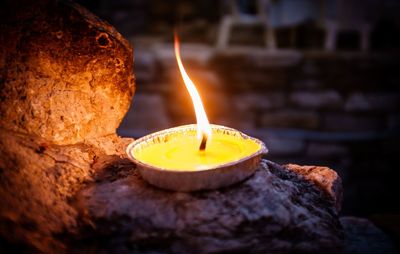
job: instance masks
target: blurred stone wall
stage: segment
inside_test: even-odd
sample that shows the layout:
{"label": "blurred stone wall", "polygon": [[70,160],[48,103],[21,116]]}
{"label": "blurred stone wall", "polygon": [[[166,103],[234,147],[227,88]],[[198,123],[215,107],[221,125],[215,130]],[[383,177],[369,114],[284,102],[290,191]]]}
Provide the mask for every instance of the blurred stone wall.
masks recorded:
{"label": "blurred stone wall", "polygon": [[[189,74],[198,87],[211,122],[236,128],[246,133],[261,139],[266,143],[271,152],[266,158],[282,163],[294,163],[326,165],[338,170],[344,181],[346,191],[345,196],[344,213],[366,214],[397,210],[393,203],[396,191],[396,162],[396,158],[399,150],[400,110],[399,75],[397,66],[398,54],[328,53],[313,51],[305,52],[282,50],[272,52],[255,48],[233,48],[218,52],[214,48],[200,44],[182,44],[182,57]],[[190,99],[180,77],[173,52],[172,44],[143,42],[137,41],[135,49],[135,72],[137,79],[137,92],[130,110],[119,130],[120,135],[139,137],[155,131],[183,124],[195,123],[195,118]]]}
{"label": "blurred stone wall", "polygon": [[183,42],[182,55],[185,66],[200,91],[211,122],[235,128],[265,141],[271,152],[266,158],[282,163],[292,163],[326,165],[336,169],[345,181],[344,214],[370,215],[377,213],[400,212],[397,203],[397,157],[400,151],[399,139],[400,121],[400,75],[398,68],[400,42],[399,3],[395,0],[371,0],[377,7],[368,9],[375,14],[370,20],[372,27],[369,52],[359,52],[359,34],[353,31],[342,31],[338,36],[337,42],[338,50],[330,53],[322,51],[325,33],[314,19],[275,29],[278,51],[269,51],[255,45],[262,45],[260,30],[256,28],[243,30],[239,27],[232,33],[231,44],[248,43],[247,47],[233,47],[219,52],[214,47],[220,16],[226,12],[226,1],[196,0],[174,0],[170,1],[154,0],[132,0],[100,1],[88,0],[79,2],[112,24],[133,43],[135,54],[135,73],[137,81],[137,91],[131,108],[119,130],[120,135],[138,137],[163,129],[196,122],[191,102],[178,72],[171,42],[174,26],[179,23],[179,32]]}

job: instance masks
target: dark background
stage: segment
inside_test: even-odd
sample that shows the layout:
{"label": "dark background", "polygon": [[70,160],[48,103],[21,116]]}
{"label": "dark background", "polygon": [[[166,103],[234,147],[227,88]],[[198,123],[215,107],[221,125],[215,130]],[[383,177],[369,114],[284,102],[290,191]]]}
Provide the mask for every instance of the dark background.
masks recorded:
{"label": "dark background", "polygon": [[[264,6],[268,31],[272,31],[275,36],[276,47],[265,46],[264,35],[266,27],[263,23],[252,25],[239,24],[232,27],[227,46],[216,47],[221,31],[221,19],[230,15],[230,1],[217,1],[207,0],[185,1],[142,0],[86,1],[77,1],[116,27],[132,44],[135,52],[135,70],[137,89],[131,108],[119,130],[120,135],[138,137],[162,129],[195,122],[194,112],[177,70],[171,43],[174,28],[178,26],[181,40],[183,61],[190,75],[198,86],[211,122],[233,127],[265,141],[271,152],[265,158],[282,163],[325,165],[334,168],[344,180],[344,191],[343,214],[368,217],[387,230],[399,234],[400,213],[397,159],[399,155],[400,103],[399,85],[400,79],[399,59],[400,41],[400,1],[390,0],[349,1],[341,0],[275,0]],[[236,1],[240,17],[252,19],[257,11],[257,1]],[[332,25],[337,31],[330,47],[326,47]]]}

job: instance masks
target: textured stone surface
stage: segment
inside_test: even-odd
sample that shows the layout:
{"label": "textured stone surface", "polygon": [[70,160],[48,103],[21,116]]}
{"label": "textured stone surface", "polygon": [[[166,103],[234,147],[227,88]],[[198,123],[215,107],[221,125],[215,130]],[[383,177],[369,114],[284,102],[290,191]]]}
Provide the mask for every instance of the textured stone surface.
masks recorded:
{"label": "textured stone surface", "polygon": [[123,153],[129,139],[122,140],[115,135],[115,131],[130,104],[134,89],[132,70],[132,49],[116,30],[89,13],[85,9],[67,1],[42,0],[37,2],[21,1],[1,1],[0,9],[0,114],[0,253],[63,253],[66,245],[56,237],[64,232],[74,231],[79,223],[79,211],[72,206],[72,200],[75,194],[86,182],[90,182],[95,171],[94,164],[106,155],[117,156]]}
{"label": "textured stone surface", "polygon": [[[80,233],[89,236],[72,243],[71,247],[76,246],[90,248],[99,251],[100,249],[127,252],[135,250],[146,253],[189,253],[230,253],[234,252],[247,253],[319,253],[323,251],[334,254],[341,248],[342,230],[337,216],[340,199],[340,181],[336,173],[328,168],[312,167],[303,167],[296,165],[285,167],[264,160],[253,176],[241,183],[220,190],[189,193],[170,192],[155,188],[144,182],[130,163],[116,160],[107,167],[106,173],[98,176],[95,184],[82,191],[78,198],[80,206],[91,221],[86,230]],[[88,247],[89,242],[93,244],[98,237],[106,240],[94,247]]]}
{"label": "textured stone surface", "polygon": [[81,142],[85,139],[113,134],[129,107],[134,90],[134,83],[132,71],[132,49],[128,43],[113,27],[103,22],[83,8],[67,1],[43,1],[14,5],[9,1],[1,4],[0,63],[0,124],[5,128],[24,133],[34,134],[59,144],[71,144]]}
{"label": "textured stone surface", "polygon": [[[74,231],[78,225],[79,211],[72,206],[71,200],[77,191],[87,182],[92,180],[92,176],[95,171],[93,165],[108,153],[117,156],[123,153],[126,145],[131,139],[123,140],[115,136],[92,140],[93,145],[84,144],[72,145],[56,145],[42,138],[38,138],[0,129],[0,239],[5,239],[11,246],[18,245],[21,252],[32,253],[60,253],[65,247],[63,243],[57,239],[56,235],[66,231]],[[0,253],[8,253],[2,247],[0,243]]]}
{"label": "textured stone surface", "polygon": [[316,185],[333,199],[335,207],[336,207],[337,211],[340,211],[341,207],[343,191],[342,188],[342,183],[341,179],[336,172],[331,169],[327,167],[315,166],[301,166],[294,164],[289,164],[285,166],[291,171],[301,176],[308,181],[312,182]]}

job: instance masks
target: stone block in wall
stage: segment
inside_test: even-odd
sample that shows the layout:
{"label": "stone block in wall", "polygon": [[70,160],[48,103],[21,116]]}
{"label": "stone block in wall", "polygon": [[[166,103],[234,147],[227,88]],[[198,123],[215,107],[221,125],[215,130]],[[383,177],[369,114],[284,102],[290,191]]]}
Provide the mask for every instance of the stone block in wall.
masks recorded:
{"label": "stone block in wall", "polygon": [[394,130],[398,130],[396,131],[400,130],[400,114],[398,113],[390,115],[389,114],[388,121],[388,129],[393,131]]}
{"label": "stone block in wall", "polygon": [[341,96],[337,91],[331,90],[325,91],[312,92],[308,91],[301,91],[290,94],[290,101],[294,106],[311,109],[340,109],[343,104],[343,100]]}
{"label": "stone block in wall", "polygon": [[253,68],[263,69],[272,68],[290,68],[299,65],[303,57],[302,53],[296,50],[284,50],[266,51],[265,49],[253,48],[248,54],[247,64],[248,64]]}
{"label": "stone block in wall", "polygon": [[384,118],[380,116],[371,116],[354,114],[342,113],[327,113],[322,116],[322,129],[328,131],[342,131],[346,132],[347,131],[353,132],[376,131],[382,131],[386,126],[386,122]]}
{"label": "stone block in wall", "polygon": [[307,144],[306,155],[311,158],[319,157],[330,158],[346,156],[348,156],[349,151],[347,147],[344,145],[332,143],[311,142]]}
{"label": "stone block in wall", "polygon": [[[229,98],[218,76],[211,70],[197,67],[187,71],[195,85],[200,95],[207,114],[210,121],[213,120],[229,117],[236,113],[232,109],[232,102]],[[174,119],[177,124],[192,122],[191,123],[195,122],[195,115],[191,98],[185,86],[178,68],[171,68],[167,71],[168,75],[168,79],[169,83],[167,84],[170,89],[166,94],[166,98],[168,102],[166,106],[168,111]]]}
{"label": "stone block in wall", "polygon": [[301,68],[300,69],[302,74],[308,76],[315,76],[319,74],[320,72],[318,66],[314,60],[308,57],[307,57],[301,66]]}
{"label": "stone block in wall", "polygon": [[264,139],[264,140],[270,152],[269,153],[270,156],[279,157],[286,156],[290,156],[303,153],[305,149],[305,144],[304,140],[287,138],[271,135],[265,138]]}
{"label": "stone block in wall", "polygon": [[[288,71],[289,70],[281,69],[266,70],[260,69],[247,69],[249,70],[244,69],[237,72],[235,75],[241,81],[246,84],[247,90],[268,91],[273,90],[280,90],[284,89],[288,86],[290,79],[290,75]],[[236,84],[233,83],[229,83],[228,86],[232,86]],[[227,76],[232,74],[226,73]]]}
{"label": "stone block in wall", "polygon": [[[187,69],[187,71],[191,79],[194,83],[198,89],[212,90],[213,89],[221,89],[222,87],[222,83],[219,76],[212,69],[208,68],[197,68],[199,67],[191,69]],[[207,96],[207,93],[202,96]]]}
{"label": "stone block in wall", "polygon": [[[188,93],[184,90],[174,93],[169,93],[165,100],[167,100],[166,109],[169,113],[173,122],[177,124],[182,124],[195,123],[196,121],[195,114],[192,102],[190,97]],[[215,91],[208,93],[202,93],[202,99],[204,107],[208,117],[209,121],[215,123],[222,119],[229,119],[237,116],[239,112],[234,111],[230,100],[225,93]]]}
{"label": "stone block in wall", "polygon": [[[204,44],[184,43],[184,41],[181,41],[181,55],[182,61],[185,66],[200,67],[208,67],[208,64],[214,52],[214,48]],[[151,47],[151,49],[155,56],[159,64],[164,68],[168,68],[176,66],[176,61],[173,44],[171,43],[158,43]]]}
{"label": "stone block in wall", "polygon": [[349,111],[397,111],[400,107],[400,93],[369,93],[355,92],[350,95],[347,99],[345,105],[345,109]]}
{"label": "stone block in wall", "polygon": [[252,92],[244,93],[237,94],[233,96],[232,100],[235,106],[238,110],[242,112],[255,111],[262,111],[280,108],[285,105],[286,99],[283,93],[276,92],[270,93],[264,93],[264,94]]}
{"label": "stone block in wall", "polygon": [[153,132],[165,129],[171,127],[171,122],[167,114],[166,109],[166,103],[164,99],[161,95],[157,94],[150,94],[136,94],[134,99],[128,112],[122,122],[118,130],[118,133],[125,136],[129,136],[138,137],[149,134]]}
{"label": "stone block in wall", "polygon": [[320,79],[316,78],[300,78],[302,79],[293,80],[291,84],[291,87],[294,89],[302,89],[307,90],[318,89],[323,87],[323,83]]}
{"label": "stone block in wall", "polygon": [[288,68],[293,67],[299,64],[303,58],[303,54],[298,51],[294,50],[278,50],[270,51],[263,48],[251,47],[229,47],[224,49],[216,51],[211,61],[216,64],[226,64],[228,63],[236,65],[244,66],[248,66],[252,68],[259,68],[263,69],[274,68]]}
{"label": "stone block in wall", "polygon": [[346,53],[337,52],[333,53],[319,52],[310,52],[305,54],[306,61],[303,68],[303,73],[300,73],[300,76],[311,77],[315,78],[316,77],[321,80],[325,87],[330,87],[333,89],[339,89],[343,91],[350,91],[356,89],[364,89],[367,87],[376,87],[377,81],[376,75],[373,75],[377,72],[375,71],[363,66],[372,64],[372,59],[365,56],[365,54],[354,53],[344,52]]}
{"label": "stone block in wall", "polygon": [[253,136],[265,142],[266,146],[267,146],[269,151],[267,157],[270,158],[294,156],[299,155],[304,153],[306,146],[305,139],[300,135],[296,135],[296,132],[287,131],[285,132],[281,132],[269,129],[263,128],[256,128],[252,129],[241,130],[249,135]]}
{"label": "stone block in wall", "polygon": [[260,121],[262,126],[270,128],[274,127],[283,128],[296,128],[311,129],[315,129],[319,127],[319,118],[317,113],[312,111],[297,110],[289,109],[284,109],[286,110],[281,110],[273,112],[269,112],[262,115]]}
{"label": "stone block in wall", "polygon": [[256,128],[256,124],[255,119],[257,114],[252,113],[254,112],[246,113],[242,113],[236,112],[234,113],[235,117],[231,119],[232,121],[229,125],[225,125],[238,130],[243,131],[247,134],[246,130],[250,130]]}
{"label": "stone block in wall", "polygon": [[290,75],[287,70],[282,69],[270,70],[255,69],[237,68],[230,68],[228,64],[228,66],[223,66],[216,68],[217,75],[221,78],[224,82],[225,89],[229,92],[233,93],[238,92],[261,91],[261,92],[275,90],[281,90],[286,88],[289,83]]}
{"label": "stone block in wall", "polygon": [[279,51],[273,52],[263,49],[261,50],[257,48],[232,48],[216,52],[210,63],[210,67],[217,71],[218,75],[223,78],[227,88],[231,91],[268,90],[284,89],[288,84],[292,75],[289,74],[298,64],[302,57],[301,53],[289,51]]}
{"label": "stone block in wall", "polygon": [[157,78],[158,73],[157,68],[158,67],[156,59],[154,53],[150,52],[150,51],[143,48],[144,49],[136,49],[135,54],[134,71],[135,69],[135,78],[138,83],[143,84],[147,83],[154,82]]}
{"label": "stone block in wall", "polygon": [[[216,72],[211,69],[207,68],[199,67],[194,67],[189,65],[185,66],[186,71],[190,78],[196,86],[197,89],[207,91],[218,89],[222,89],[224,88],[220,78]],[[171,90],[176,89],[181,89],[185,90],[186,89],[181,75],[177,65],[175,65],[168,68],[164,68],[163,72],[163,76],[164,80],[170,83]]]}

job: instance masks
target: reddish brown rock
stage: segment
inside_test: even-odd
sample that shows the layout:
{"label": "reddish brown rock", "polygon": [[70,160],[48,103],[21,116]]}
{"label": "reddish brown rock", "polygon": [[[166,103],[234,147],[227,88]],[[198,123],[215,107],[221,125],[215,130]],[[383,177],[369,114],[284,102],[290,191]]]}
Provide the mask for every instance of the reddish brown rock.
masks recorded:
{"label": "reddish brown rock", "polygon": [[1,4],[0,63],[0,123],[2,127],[18,132],[36,135],[58,144],[74,144],[91,138],[113,134],[129,107],[134,90],[132,48],[124,38],[112,27],[99,19],[80,6],[66,1],[47,1],[15,3],[8,1]]}
{"label": "reddish brown rock", "polygon": [[296,174],[313,183],[326,193],[333,201],[338,212],[340,211],[341,207],[343,192],[342,187],[342,183],[341,179],[335,171],[327,167],[315,166],[302,166],[294,164],[288,164],[284,166],[291,171],[295,172]]}
{"label": "reddish brown rock", "polygon": [[121,140],[114,132],[129,107],[134,90],[132,70],[132,49],[116,30],[81,7],[67,1],[1,1],[0,6],[0,197],[0,253],[64,253],[66,246],[57,236],[64,232],[73,232],[79,225],[79,211],[72,206],[73,197],[86,183],[92,181],[92,176],[96,170],[93,165],[107,155],[120,156],[130,139]]}
{"label": "reddish brown rock", "polygon": [[[92,145],[85,144],[62,146],[53,144],[42,138],[37,138],[0,129],[0,198],[1,202],[0,211],[0,239],[4,239],[12,245],[18,245],[28,253],[36,252],[47,253],[60,253],[66,246],[54,236],[65,231],[74,231],[78,224],[78,218],[79,212],[72,206],[70,201],[86,182],[91,181],[95,169],[92,165],[106,155],[104,151],[114,151],[114,156],[124,153],[125,144],[131,140],[127,139],[126,141],[114,136],[97,140],[102,149],[97,148]],[[0,252],[3,253],[0,243]]]}

